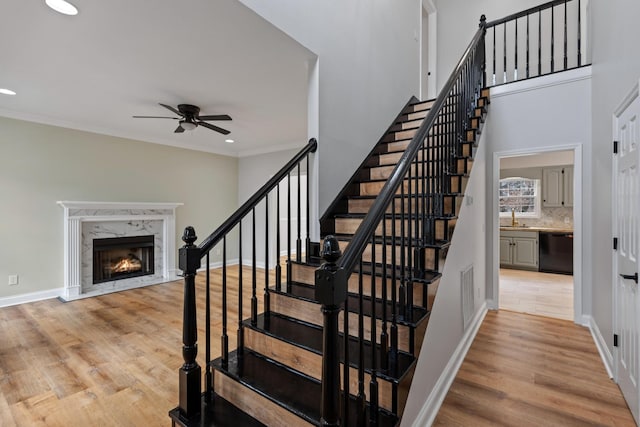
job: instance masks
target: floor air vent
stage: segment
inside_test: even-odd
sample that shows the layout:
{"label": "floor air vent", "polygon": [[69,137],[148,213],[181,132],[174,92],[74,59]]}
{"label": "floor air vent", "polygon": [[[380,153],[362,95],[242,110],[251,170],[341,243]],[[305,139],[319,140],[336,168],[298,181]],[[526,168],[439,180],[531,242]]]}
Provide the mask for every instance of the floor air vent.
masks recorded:
{"label": "floor air vent", "polygon": [[462,311],[464,328],[466,329],[474,313],[474,309],[475,305],[474,300],[474,288],[473,265],[471,265],[461,271],[461,291]]}

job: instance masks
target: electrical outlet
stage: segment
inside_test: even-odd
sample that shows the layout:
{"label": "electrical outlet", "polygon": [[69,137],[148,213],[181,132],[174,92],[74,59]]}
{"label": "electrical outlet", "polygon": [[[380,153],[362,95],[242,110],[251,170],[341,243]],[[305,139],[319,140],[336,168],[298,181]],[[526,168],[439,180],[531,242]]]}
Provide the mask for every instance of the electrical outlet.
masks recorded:
{"label": "electrical outlet", "polygon": [[8,284],[9,286],[13,286],[18,285],[19,281],[19,276],[17,275],[9,275],[8,278]]}

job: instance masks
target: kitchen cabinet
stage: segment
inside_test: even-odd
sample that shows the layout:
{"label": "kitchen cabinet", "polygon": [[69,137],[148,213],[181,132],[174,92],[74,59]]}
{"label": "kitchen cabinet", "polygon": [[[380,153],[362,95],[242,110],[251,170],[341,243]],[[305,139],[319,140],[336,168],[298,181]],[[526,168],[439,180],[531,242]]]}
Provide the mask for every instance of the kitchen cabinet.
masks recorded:
{"label": "kitchen cabinet", "polygon": [[538,270],[538,231],[519,231],[502,231],[500,234],[500,263],[501,267],[533,270]]}
{"label": "kitchen cabinet", "polygon": [[573,206],[573,166],[566,166],[564,167],[555,167],[543,168],[542,193],[542,203],[543,207],[569,207]]}

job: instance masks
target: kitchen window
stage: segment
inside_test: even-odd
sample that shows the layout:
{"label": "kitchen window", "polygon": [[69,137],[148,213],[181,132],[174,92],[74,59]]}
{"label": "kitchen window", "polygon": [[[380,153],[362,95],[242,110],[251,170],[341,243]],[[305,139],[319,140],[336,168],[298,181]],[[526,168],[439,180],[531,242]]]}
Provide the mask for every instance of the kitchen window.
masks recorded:
{"label": "kitchen window", "polygon": [[510,216],[513,209],[517,217],[526,217],[535,218],[540,217],[540,180],[520,177],[505,178],[500,180],[499,189],[499,210],[501,218]]}

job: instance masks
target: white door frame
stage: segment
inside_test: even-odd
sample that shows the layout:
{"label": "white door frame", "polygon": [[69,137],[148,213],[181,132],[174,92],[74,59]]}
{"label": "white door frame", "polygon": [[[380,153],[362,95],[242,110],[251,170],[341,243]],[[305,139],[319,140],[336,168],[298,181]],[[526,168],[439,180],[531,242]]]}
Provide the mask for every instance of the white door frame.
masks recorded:
{"label": "white door frame", "polygon": [[[433,0],[422,0],[420,7],[420,20],[419,51],[420,56],[419,65],[419,87],[421,99],[424,100],[437,97],[436,79],[437,49],[437,12],[435,4]],[[422,62],[423,49],[422,42],[423,39],[422,34],[423,30],[422,21],[422,9],[426,10],[428,17],[428,23],[427,27],[428,35],[428,66],[431,70],[422,70]],[[428,79],[427,88],[422,87],[422,74],[431,72]]]}
{"label": "white door frame", "polygon": [[582,172],[583,168],[582,157],[582,144],[569,144],[544,147],[494,152],[493,157],[491,215],[490,220],[493,224],[492,246],[493,252],[493,263],[489,268],[492,273],[492,291],[493,299],[489,301],[489,308],[496,310],[499,308],[499,237],[500,233],[499,220],[499,191],[500,169],[500,158],[534,154],[548,152],[574,150],[574,205],[573,209],[574,233],[573,279],[574,283],[574,322],[583,325],[588,325],[588,320],[583,318],[582,302],[583,298],[582,286],[583,280],[582,275],[583,269],[582,265],[583,249],[582,212],[583,208],[582,201]]}
{"label": "white door frame", "polygon": [[[612,133],[614,140],[618,140],[618,132],[617,119],[634,101],[640,94],[640,81],[634,87],[627,95],[613,113],[612,118]],[[618,158],[614,155],[612,158],[612,186],[611,190],[612,198],[612,235],[617,237],[618,216],[616,199]],[[614,334],[620,330],[617,313],[619,309],[618,304],[617,286],[613,286],[613,293],[612,298],[613,302],[612,313],[612,322]],[[613,353],[612,368],[614,381],[618,384],[619,378],[619,371],[618,367],[620,354],[618,347],[613,347]],[[618,272],[617,251],[612,251],[612,283],[617,283],[619,271]]]}

